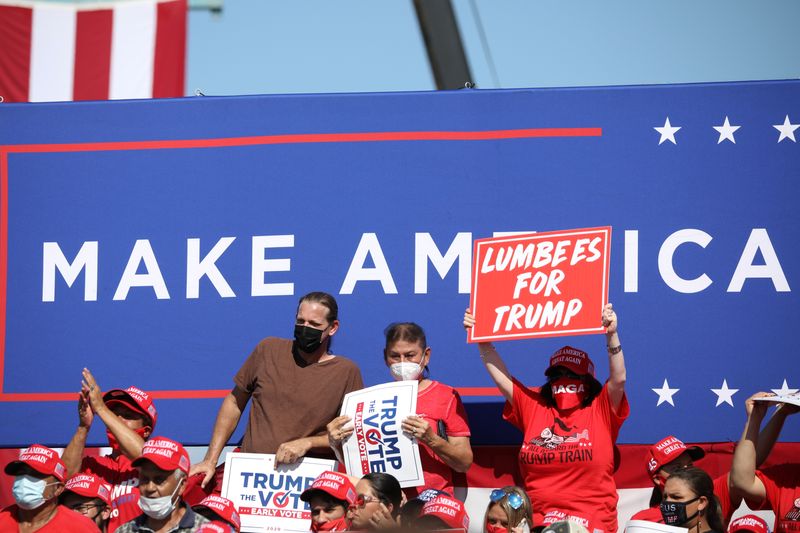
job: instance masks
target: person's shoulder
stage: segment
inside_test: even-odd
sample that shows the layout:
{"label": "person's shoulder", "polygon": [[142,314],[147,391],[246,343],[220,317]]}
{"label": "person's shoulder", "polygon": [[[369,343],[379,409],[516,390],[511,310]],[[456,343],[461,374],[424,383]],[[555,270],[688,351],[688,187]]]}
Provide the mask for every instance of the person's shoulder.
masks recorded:
{"label": "person's shoulder", "polygon": [[520,391],[526,395],[531,397],[537,400],[541,400],[541,387],[537,386],[528,386],[523,383],[516,378],[512,377],[512,381],[515,389]]}
{"label": "person's shoulder", "polygon": [[728,480],[729,472],[726,472],[718,476],[712,480],[714,488],[715,493],[719,493],[719,489],[723,488],[727,489],[729,483]]}
{"label": "person's shoulder", "polygon": [[265,338],[261,339],[257,345],[257,348],[266,349],[286,348],[287,347],[291,348],[293,342],[291,339],[287,339],[283,338],[270,336]]}
{"label": "person's shoulder", "polygon": [[291,352],[293,340],[276,337],[267,337],[259,341],[250,357],[255,356],[266,358],[273,358],[279,355],[284,355]]}
{"label": "person's shoulder", "polygon": [[458,391],[453,387],[441,382],[435,380],[431,380],[431,385],[426,389],[434,394],[434,395],[444,397],[459,396]]}
{"label": "person's shoulder", "polygon": [[10,524],[17,524],[17,518],[16,520],[18,506],[16,504],[12,504],[0,510],[0,526],[6,526]]}
{"label": "person's shoulder", "polygon": [[145,522],[146,517],[144,514],[140,514],[140,515],[127,522],[124,523],[118,527],[115,531],[115,533],[134,533],[139,531],[141,527]]}
{"label": "person's shoulder", "polygon": [[132,466],[132,460],[121,454],[115,457],[111,455],[105,455],[87,456],[82,459],[81,470],[96,474],[102,476],[103,471],[110,471],[122,473],[131,472],[138,472],[136,468]]}
{"label": "person's shoulder", "polygon": [[189,533],[194,533],[204,525],[210,523],[208,519],[193,510],[192,507],[185,503],[185,511],[178,525],[179,527],[178,531]]}
{"label": "person's shoulder", "polygon": [[775,464],[757,471],[762,479],[762,482],[766,477],[766,479],[775,483],[778,485],[788,484],[794,487],[798,479],[800,479],[800,463],[787,463],[783,464]]}
{"label": "person's shoulder", "polygon": [[358,365],[351,359],[345,356],[341,355],[331,354],[333,356],[324,363],[330,366],[336,366],[343,370],[347,369],[345,370],[360,372]]}
{"label": "person's shoulder", "polygon": [[639,520],[662,523],[663,519],[659,507],[655,506],[640,511],[634,514],[629,520]]}

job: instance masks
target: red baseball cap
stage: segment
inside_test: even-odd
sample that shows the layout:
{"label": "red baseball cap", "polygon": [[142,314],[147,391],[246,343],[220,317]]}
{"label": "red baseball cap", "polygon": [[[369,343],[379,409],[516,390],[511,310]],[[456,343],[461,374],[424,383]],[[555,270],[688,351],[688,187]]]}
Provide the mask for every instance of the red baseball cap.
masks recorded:
{"label": "red baseball cap", "polygon": [[226,522],[234,527],[237,532],[240,530],[241,524],[240,516],[238,514],[232,501],[226,498],[212,494],[205,497],[203,500],[193,507],[196,512],[200,506],[208,509]]}
{"label": "red baseball cap", "polygon": [[93,499],[98,498],[108,505],[110,505],[111,499],[111,486],[95,475],[90,473],[79,473],[70,478],[65,485],[65,490],[70,491],[80,496]]}
{"label": "red baseball cap", "polygon": [[595,375],[595,368],[593,363],[586,352],[569,346],[564,346],[556,351],[551,357],[549,366],[545,372],[545,375],[549,375],[553,368],[559,366],[564,367],[576,374],[581,376],[586,375],[591,375],[594,379]]}
{"label": "red baseball cap", "polygon": [[18,474],[22,466],[25,465],[42,474],[55,476],[62,483],[66,480],[67,470],[57,451],[39,444],[34,444],[29,447],[21,451],[17,460],[8,463],[4,470],[6,474],[14,476]]}
{"label": "red baseball cap", "polygon": [[462,502],[454,498],[441,494],[425,503],[423,507],[419,519],[427,516],[431,516],[441,519],[449,528],[469,530],[469,518]]}
{"label": "red baseball cap", "polygon": [[347,501],[348,505],[354,505],[356,498],[356,492],[355,487],[347,476],[341,473],[330,471],[325,471],[316,478],[310,487],[303,492],[300,497],[302,501],[307,502],[313,497],[315,491],[322,491],[339,500]]}
{"label": "red baseball cap", "polygon": [[728,533],[734,533],[738,531],[752,531],[756,533],[769,533],[769,529],[767,523],[761,518],[752,514],[739,517],[731,522],[728,529]]}
{"label": "red baseball cap", "polygon": [[646,456],[646,465],[648,473],[651,477],[661,468],[679,457],[682,453],[688,453],[693,461],[698,460],[704,457],[705,453],[699,446],[693,446],[687,447],[682,441],[673,436],[668,436],[650,447]]}
{"label": "red baseball cap", "polygon": [[122,403],[141,413],[150,419],[151,429],[154,429],[157,421],[157,411],[149,394],[134,386],[131,386],[126,389],[114,389],[110,390],[103,395],[103,399],[106,404]]}
{"label": "red baseball cap", "polygon": [[159,469],[167,471],[173,471],[178,469],[184,472],[188,475],[190,467],[190,463],[188,453],[181,444],[165,437],[155,437],[145,442],[141,455],[130,464],[135,467],[141,466],[146,459],[156,465]]}

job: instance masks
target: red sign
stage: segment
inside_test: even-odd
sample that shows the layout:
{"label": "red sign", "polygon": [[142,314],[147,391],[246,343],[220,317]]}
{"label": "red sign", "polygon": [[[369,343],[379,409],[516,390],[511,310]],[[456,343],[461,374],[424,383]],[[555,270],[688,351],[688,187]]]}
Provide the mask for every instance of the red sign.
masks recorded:
{"label": "red sign", "polygon": [[602,333],[601,313],[608,298],[608,289],[611,227],[592,228],[509,236],[476,240],[474,244],[473,279],[470,308],[476,320],[475,326],[469,330],[468,342],[474,342]]}

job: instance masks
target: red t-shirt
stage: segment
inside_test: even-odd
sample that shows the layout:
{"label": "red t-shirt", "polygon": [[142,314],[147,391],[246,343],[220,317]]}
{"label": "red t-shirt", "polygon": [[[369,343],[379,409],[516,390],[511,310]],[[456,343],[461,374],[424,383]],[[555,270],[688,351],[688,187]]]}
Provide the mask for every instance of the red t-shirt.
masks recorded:
{"label": "red t-shirt", "polygon": [[[727,473],[713,480],[713,490],[720,503],[724,526],[727,527],[733,514],[738,507],[740,502],[737,503],[735,507],[731,501],[730,493],[727,479],[728,475]],[[642,520],[659,523],[664,523],[659,506],[654,506],[634,514],[630,520]]]}
{"label": "red t-shirt", "polygon": [[[88,518],[63,506],[59,505],[54,516],[42,527],[36,530],[36,533],[85,533],[98,532],[99,530],[94,522]],[[19,528],[17,515],[18,509],[17,505],[12,505],[0,511],[0,532],[12,532],[19,531]]]}
{"label": "red t-shirt", "polygon": [[[428,387],[418,393],[417,404],[417,415],[426,420],[434,432],[438,432],[438,421],[443,421],[447,436],[458,437],[470,437],[470,431],[464,406],[456,390],[450,386],[433,381]],[[425,482],[423,486],[404,489],[408,499],[414,498],[424,489],[433,488],[453,494],[453,470],[426,445],[420,442],[419,449]]]}
{"label": "red t-shirt", "polygon": [[776,533],[795,533],[800,532],[800,464],[781,464],[756,472],[766,490],[766,497],[763,508],[771,508],[775,513],[775,523],[772,530]]}
{"label": "red t-shirt", "polygon": [[118,527],[142,514],[141,509],[138,504],[139,496],[139,479],[138,470],[131,466],[131,460],[121,454],[116,459],[109,456],[95,457],[91,456],[83,458],[81,470],[95,474],[111,485],[111,512],[107,529],[108,533],[113,533]]}
{"label": "red t-shirt", "polygon": [[593,529],[600,529],[612,533],[617,531],[617,505],[618,497],[613,477],[614,463],[614,447],[620,427],[629,414],[629,406],[625,395],[617,411],[612,408],[606,384],[590,406],[575,409],[565,417],[556,408],[547,406],[540,394],[539,388],[529,389],[514,379],[512,402],[506,402],[503,418],[523,431],[524,440],[519,453],[518,460],[526,491],[532,501],[534,525],[540,526],[546,510],[555,508],[588,518]]}

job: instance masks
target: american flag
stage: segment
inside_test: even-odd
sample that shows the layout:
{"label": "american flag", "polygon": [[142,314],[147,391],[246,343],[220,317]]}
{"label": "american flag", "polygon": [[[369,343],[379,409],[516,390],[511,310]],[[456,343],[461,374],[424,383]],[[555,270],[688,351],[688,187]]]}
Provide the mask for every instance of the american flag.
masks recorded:
{"label": "american flag", "polygon": [[0,94],[6,102],[29,102],[176,97],[184,94],[187,0],[121,0],[96,3],[0,0]]}

